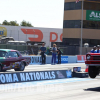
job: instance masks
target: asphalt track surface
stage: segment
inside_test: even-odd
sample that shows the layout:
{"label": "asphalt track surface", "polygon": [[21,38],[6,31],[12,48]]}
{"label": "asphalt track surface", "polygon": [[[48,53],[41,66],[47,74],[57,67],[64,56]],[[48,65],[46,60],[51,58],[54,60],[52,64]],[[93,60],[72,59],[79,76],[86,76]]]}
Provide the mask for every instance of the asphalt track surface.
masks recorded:
{"label": "asphalt track surface", "polygon": [[[71,63],[71,64],[68,63],[68,64],[56,64],[57,65],[45,64],[45,65],[30,65],[25,68],[24,72],[29,72],[29,71],[67,70],[67,69],[72,69],[73,70],[73,67],[81,67],[83,71],[85,70],[86,66],[84,63],[74,63],[73,64]],[[5,73],[7,72],[8,73],[8,72],[11,73],[11,72],[16,72],[13,69],[12,70],[7,70]],[[0,72],[0,73],[4,73],[4,72]],[[83,69],[84,69],[84,70]],[[17,72],[18,72],[18,71]]]}
{"label": "asphalt track surface", "polygon": [[[0,100],[33,100],[100,100],[100,78],[98,75],[95,79],[85,78],[69,78],[67,79],[51,80],[44,81],[32,82],[18,83],[14,84],[10,84],[0,85]],[[57,70],[68,69],[72,69],[74,67],[82,67],[83,72],[85,68],[85,64],[81,63],[76,63],[78,64],[71,64],[53,65],[31,65],[26,68],[25,71],[34,71],[51,70]],[[6,72],[15,72],[12,70],[10,70]]]}

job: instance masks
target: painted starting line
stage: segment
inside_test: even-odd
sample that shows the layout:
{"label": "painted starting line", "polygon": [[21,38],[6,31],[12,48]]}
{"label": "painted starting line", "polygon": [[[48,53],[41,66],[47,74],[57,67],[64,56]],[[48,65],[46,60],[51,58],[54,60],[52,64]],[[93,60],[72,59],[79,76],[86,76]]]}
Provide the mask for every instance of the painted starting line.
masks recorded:
{"label": "painted starting line", "polygon": [[51,80],[39,81],[27,82],[17,83],[5,84],[1,84],[0,87],[0,91],[4,90],[8,89],[6,90],[10,89],[14,89],[23,88],[32,87],[46,85],[56,84],[65,83],[78,82],[85,81],[89,81],[94,79],[84,78],[69,78],[67,79],[63,79]]}

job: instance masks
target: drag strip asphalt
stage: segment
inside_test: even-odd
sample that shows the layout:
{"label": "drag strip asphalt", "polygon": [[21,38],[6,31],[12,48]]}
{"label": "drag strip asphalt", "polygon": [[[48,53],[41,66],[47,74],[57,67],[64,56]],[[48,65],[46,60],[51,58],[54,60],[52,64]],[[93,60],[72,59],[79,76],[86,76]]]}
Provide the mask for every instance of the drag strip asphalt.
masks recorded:
{"label": "drag strip asphalt", "polygon": [[[49,64],[41,65],[30,65],[25,68],[24,72],[37,71],[42,71],[55,70],[64,70],[71,69],[72,71],[73,67],[81,67],[82,71],[85,71],[86,65],[83,63],[68,63],[66,64],[59,64],[53,65]],[[1,73],[11,73],[11,72],[15,73],[14,69],[10,69],[12,70],[8,70],[5,72],[0,72]],[[17,70],[17,72],[18,72],[18,71]],[[20,72],[20,71],[19,70],[19,72]]]}
{"label": "drag strip asphalt", "polygon": [[[20,83],[2,84],[0,86],[0,100],[12,100],[10,99],[17,100],[75,100],[73,99],[80,100],[100,100],[100,76],[98,75],[95,79],[87,78],[70,78],[64,79],[48,80],[42,81],[24,82]],[[58,70],[69,69],[73,69],[73,67],[81,67],[84,72],[86,67],[84,63],[76,63],[74,64],[70,64],[52,65],[48,64],[44,65],[29,65],[29,66],[25,68],[25,72],[28,71],[36,71],[53,70]],[[15,71],[14,70],[10,70],[6,72],[4,73],[15,73]]]}

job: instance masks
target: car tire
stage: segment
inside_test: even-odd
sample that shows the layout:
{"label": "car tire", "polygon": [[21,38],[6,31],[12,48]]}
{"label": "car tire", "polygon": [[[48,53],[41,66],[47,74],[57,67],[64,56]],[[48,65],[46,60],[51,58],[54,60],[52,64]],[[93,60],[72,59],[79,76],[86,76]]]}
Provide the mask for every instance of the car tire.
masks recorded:
{"label": "car tire", "polygon": [[19,71],[17,67],[16,69],[13,70],[18,71]]}
{"label": "car tire", "polygon": [[0,64],[0,72],[2,72],[2,66]]}
{"label": "car tire", "polygon": [[24,62],[21,62],[19,70],[22,71],[24,71],[25,67],[25,66]]}
{"label": "car tire", "polygon": [[99,73],[99,69],[97,67],[93,66],[89,66],[89,74],[90,78],[95,78]]}
{"label": "car tire", "polygon": [[4,72],[7,71],[3,69],[2,65],[0,65],[0,72]]}
{"label": "car tire", "polygon": [[16,71],[24,71],[25,67],[25,66],[24,62],[21,62],[20,67],[20,68],[13,69]]}
{"label": "car tire", "polygon": [[6,72],[6,70],[2,70],[2,72]]}

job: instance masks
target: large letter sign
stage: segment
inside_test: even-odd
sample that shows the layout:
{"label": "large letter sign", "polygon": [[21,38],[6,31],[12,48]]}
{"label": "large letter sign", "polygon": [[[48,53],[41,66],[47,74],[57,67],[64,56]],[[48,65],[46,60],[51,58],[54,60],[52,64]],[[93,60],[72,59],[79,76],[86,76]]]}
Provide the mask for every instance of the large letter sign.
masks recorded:
{"label": "large letter sign", "polygon": [[43,38],[43,33],[38,29],[22,29],[24,28],[21,29],[24,34],[28,34],[36,36],[37,37],[30,36],[29,39],[31,41],[41,42]]}
{"label": "large letter sign", "polygon": [[[58,38],[58,37],[57,33],[53,32],[51,32],[50,35],[50,42],[56,42]],[[53,35],[55,35],[55,39],[54,40]]]}

